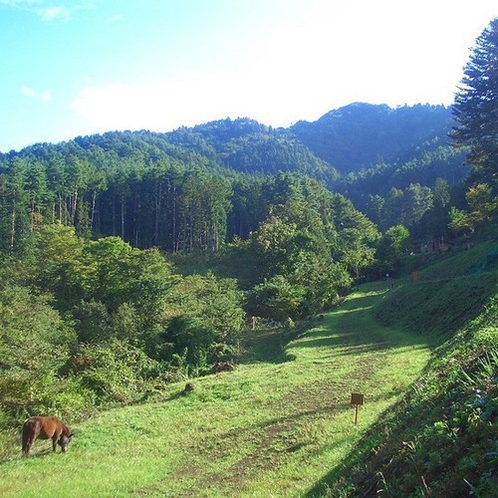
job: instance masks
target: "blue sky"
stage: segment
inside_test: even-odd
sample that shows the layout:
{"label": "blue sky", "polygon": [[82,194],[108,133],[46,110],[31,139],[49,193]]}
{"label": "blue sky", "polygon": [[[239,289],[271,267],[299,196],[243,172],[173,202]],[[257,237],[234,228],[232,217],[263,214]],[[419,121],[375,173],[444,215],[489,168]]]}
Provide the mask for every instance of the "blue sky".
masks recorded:
{"label": "blue sky", "polygon": [[470,3],[455,0],[41,0],[0,0],[0,151],[18,150],[34,143],[68,141],[76,136],[124,129],[165,131],[224,118],[250,117],[271,126],[287,126],[301,119],[313,121],[329,111],[354,102],[386,103],[391,106],[422,103],[450,105],[475,39],[498,13],[496,0],[474,0]]}

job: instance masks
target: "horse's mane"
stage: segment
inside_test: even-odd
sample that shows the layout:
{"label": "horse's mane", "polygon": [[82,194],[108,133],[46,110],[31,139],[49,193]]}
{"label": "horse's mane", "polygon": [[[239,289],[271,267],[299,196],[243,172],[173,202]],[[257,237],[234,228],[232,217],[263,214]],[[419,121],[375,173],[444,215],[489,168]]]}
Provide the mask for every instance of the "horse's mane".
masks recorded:
{"label": "horse's mane", "polygon": [[71,435],[71,431],[69,427],[65,424],[61,422],[61,423],[63,430],[62,434],[66,435],[64,436],[69,436]]}

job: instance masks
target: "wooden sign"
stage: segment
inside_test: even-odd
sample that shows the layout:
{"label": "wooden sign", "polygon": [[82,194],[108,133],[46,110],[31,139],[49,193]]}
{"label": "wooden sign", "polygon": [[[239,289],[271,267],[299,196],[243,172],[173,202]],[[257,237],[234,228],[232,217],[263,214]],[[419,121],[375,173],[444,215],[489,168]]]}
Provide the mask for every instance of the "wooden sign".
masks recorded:
{"label": "wooden sign", "polygon": [[364,394],[360,393],[351,393],[351,405],[355,405],[355,426],[357,425],[358,421],[358,414],[359,406],[364,404]]}
{"label": "wooden sign", "polygon": [[363,405],[364,403],[364,394],[358,393],[352,393],[351,396],[351,404],[354,405]]}

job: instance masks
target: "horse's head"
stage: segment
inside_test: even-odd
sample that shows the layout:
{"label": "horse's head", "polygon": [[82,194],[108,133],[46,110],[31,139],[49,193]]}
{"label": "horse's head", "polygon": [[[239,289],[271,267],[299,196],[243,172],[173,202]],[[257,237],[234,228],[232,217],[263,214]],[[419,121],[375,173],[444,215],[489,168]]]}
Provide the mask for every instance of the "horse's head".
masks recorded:
{"label": "horse's head", "polygon": [[58,443],[61,448],[62,452],[66,452],[68,446],[72,439],[73,435],[73,433],[70,433],[69,436],[67,436],[63,434],[60,437]]}

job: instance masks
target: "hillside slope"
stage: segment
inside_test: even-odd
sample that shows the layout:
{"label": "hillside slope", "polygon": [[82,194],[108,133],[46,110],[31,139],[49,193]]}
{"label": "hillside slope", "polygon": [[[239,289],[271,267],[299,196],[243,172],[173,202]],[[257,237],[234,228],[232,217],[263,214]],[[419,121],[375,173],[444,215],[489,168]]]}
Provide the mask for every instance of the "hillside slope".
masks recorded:
{"label": "hillside slope", "polygon": [[381,161],[386,163],[406,161],[410,151],[414,152],[416,148],[425,142],[431,142],[438,138],[440,144],[448,143],[447,134],[453,125],[451,109],[443,106],[420,105],[391,108],[386,105],[378,105],[363,103],[353,103],[338,109],[330,111],[314,122],[299,121],[290,128],[297,138],[319,157],[328,163],[333,164],[343,173],[368,168]]}
{"label": "hillside slope", "polygon": [[334,492],[325,496],[336,496],[341,489],[341,496],[376,496],[381,492],[389,496],[497,496],[498,482],[498,348],[498,274],[492,265],[482,265],[496,253],[497,241],[493,241],[433,264],[422,273],[422,280],[415,284],[402,286],[377,305],[374,313],[386,325],[402,327],[421,335],[444,336],[448,338],[435,352],[432,360],[421,378],[394,410],[388,410],[377,425],[365,436],[359,445],[357,454],[344,463],[343,477],[329,483]]}
{"label": "hillside slope", "polygon": [[249,118],[223,119],[163,133],[146,131],[116,131],[82,137],[57,144],[34,144],[18,152],[0,153],[0,170],[3,162],[16,158],[54,159],[58,154],[83,158],[97,165],[103,164],[110,159],[146,159],[151,162],[167,160],[215,169],[232,170],[247,174],[274,174],[280,171],[302,172],[331,186],[341,176],[380,165],[388,165],[395,169],[384,172],[375,170],[367,173],[367,181],[382,182],[377,176],[384,174],[389,178],[395,174],[404,178],[403,168],[423,171],[412,173],[419,177],[432,168],[438,170],[430,173],[432,182],[435,174],[444,178],[444,167],[439,164],[450,163],[455,184],[466,171],[447,149],[449,132],[453,124],[451,110],[443,106],[417,105],[393,109],[385,105],[355,103],[329,112],[314,122],[300,121],[288,128],[273,128],[259,123]]}
{"label": "hillside slope", "polygon": [[[162,386],[153,402],[107,411],[83,423],[74,425],[75,438],[66,455],[46,453],[49,445],[36,441],[35,456],[27,459],[18,457],[20,445],[12,450],[12,457],[0,465],[0,492],[4,497],[105,496],[145,495],[150,496],[302,496],[321,482],[327,468],[340,468],[340,463],[383,412],[395,403],[416,379],[430,357],[431,347],[426,338],[389,328],[377,327],[371,318],[370,307],[388,291],[383,282],[355,294],[282,351],[277,346],[271,355],[269,346],[271,337],[252,337],[262,348],[250,348],[253,354],[233,372],[218,374],[194,380],[194,389],[185,394],[184,383]],[[365,392],[366,404],[359,414],[358,426],[354,426],[354,411],[350,405],[350,392]]]}
{"label": "hillside slope", "polygon": [[[295,338],[280,350],[278,336],[252,336],[252,352],[236,371],[195,379],[193,389],[185,393],[183,382],[159,387],[144,404],[111,410],[74,426],[75,440],[66,455],[52,455],[47,443],[36,441],[34,458],[19,458],[19,443],[5,452],[0,469],[0,493],[6,497],[81,496],[270,496],[346,497],[369,496],[496,496],[498,455],[498,280],[495,266],[490,263],[498,242],[493,241],[433,262],[428,268],[419,262],[420,279],[401,281],[393,288],[384,282],[366,285],[304,332],[288,331]],[[365,393],[365,403],[355,427],[349,395],[353,392]],[[425,316],[432,318],[422,326],[413,326]]]}

